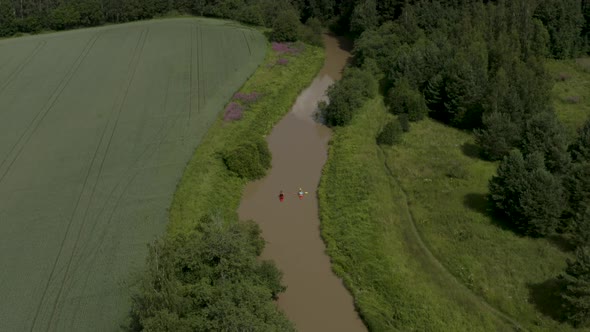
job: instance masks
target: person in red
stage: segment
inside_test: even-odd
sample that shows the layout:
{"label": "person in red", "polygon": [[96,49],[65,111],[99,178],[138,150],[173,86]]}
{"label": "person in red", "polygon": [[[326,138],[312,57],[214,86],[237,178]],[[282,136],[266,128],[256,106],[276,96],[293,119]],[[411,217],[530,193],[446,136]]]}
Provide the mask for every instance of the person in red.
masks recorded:
{"label": "person in red", "polygon": [[279,196],[280,203],[281,202],[285,201],[284,200],[284,194],[282,190],[281,189]]}
{"label": "person in red", "polygon": [[301,188],[299,188],[298,195],[300,200],[302,199],[305,193],[306,192],[303,192]]}

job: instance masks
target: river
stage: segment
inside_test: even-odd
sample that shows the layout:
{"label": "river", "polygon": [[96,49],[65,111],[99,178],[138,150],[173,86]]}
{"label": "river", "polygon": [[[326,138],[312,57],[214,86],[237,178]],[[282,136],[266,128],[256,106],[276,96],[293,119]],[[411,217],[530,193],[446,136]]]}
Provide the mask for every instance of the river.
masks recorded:
{"label": "river", "polygon": [[[260,226],[267,244],[261,258],[273,260],[284,274],[283,282],[288,288],[278,299],[278,305],[295,324],[298,331],[367,331],[354,308],[352,297],[339,279],[331,270],[330,259],[325,252],[325,245],[320,236],[317,190],[322,170],[327,158],[328,144],[332,131],[314,120],[318,101],[325,99],[325,93],[328,87],[341,77],[341,72],[350,57],[350,43],[336,37],[324,35],[326,58],[324,66],[309,87],[300,94],[291,110],[273,129],[267,140],[273,156],[272,167],[265,178],[252,182],[246,188],[238,212],[241,220],[254,219]],[[296,194],[300,187],[309,193],[300,200]],[[285,193],[285,200],[279,203],[278,194],[282,189]]]}

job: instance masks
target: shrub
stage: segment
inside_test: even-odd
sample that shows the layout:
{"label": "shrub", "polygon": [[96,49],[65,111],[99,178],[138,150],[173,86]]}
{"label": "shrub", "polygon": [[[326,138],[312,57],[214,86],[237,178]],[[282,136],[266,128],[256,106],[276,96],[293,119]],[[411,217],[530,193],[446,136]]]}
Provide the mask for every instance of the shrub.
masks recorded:
{"label": "shrub", "polygon": [[290,9],[279,12],[276,17],[272,25],[271,40],[281,42],[290,42],[298,40],[300,26],[299,15],[297,11]]}
{"label": "shrub", "polygon": [[354,114],[364,103],[367,99],[371,98],[376,94],[377,88],[377,82],[371,73],[357,68],[347,68],[341,80],[329,87],[327,94],[330,103],[320,103],[319,107],[322,115],[326,122],[330,126],[341,126],[346,125],[351,121]]}
{"label": "shrub", "polygon": [[223,160],[227,168],[232,172],[236,173],[239,177],[250,180],[260,179],[266,174],[266,170],[270,167],[272,157],[265,140],[259,138],[259,140],[242,143],[236,148],[225,153]]}
{"label": "shrub", "polygon": [[387,100],[390,112],[394,114],[408,114],[409,121],[418,121],[423,119],[427,115],[428,111],[424,97],[419,91],[411,87],[407,79],[403,78],[396,82],[396,84],[389,91]]}
{"label": "shrub", "polygon": [[545,169],[542,153],[538,152],[531,154],[525,159],[519,150],[515,150],[505,157],[498,167],[497,174],[489,182],[490,197],[496,210],[506,217],[516,228],[526,234],[534,236],[547,236],[554,232],[558,224],[566,202],[564,191],[560,180]]}
{"label": "shrub", "polygon": [[450,163],[450,164],[446,173],[447,177],[457,179],[466,179],[470,176],[468,171],[461,162],[455,160]]}
{"label": "shrub", "polygon": [[305,25],[301,26],[300,40],[306,43],[317,46],[323,46],[322,31],[323,30],[321,22],[315,17],[311,17],[306,21]]}
{"label": "shrub", "polygon": [[408,114],[403,113],[405,114],[399,114],[398,119],[399,121],[403,132],[409,132],[410,128],[410,124]]}
{"label": "shrub", "polygon": [[240,9],[238,13],[238,17],[241,22],[254,25],[258,25],[260,26],[264,25],[264,21],[260,7],[255,4],[247,5]]}
{"label": "shrub", "polygon": [[387,145],[391,146],[401,142],[403,130],[399,120],[392,120],[387,123],[378,135],[376,139],[377,140],[377,144],[382,145]]}

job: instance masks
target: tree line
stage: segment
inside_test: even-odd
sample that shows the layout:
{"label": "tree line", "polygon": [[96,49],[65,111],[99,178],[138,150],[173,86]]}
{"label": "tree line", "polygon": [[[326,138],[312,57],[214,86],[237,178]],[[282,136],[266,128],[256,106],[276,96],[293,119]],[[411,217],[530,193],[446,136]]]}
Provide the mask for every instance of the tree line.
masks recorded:
{"label": "tree line", "polygon": [[576,249],[575,256],[561,276],[564,319],[576,326],[590,326],[590,119],[582,126],[573,142],[569,139],[552,106],[550,94],[553,80],[544,68],[544,60],[548,57],[565,59],[587,54],[589,50],[590,5],[588,1],[572,0],[526,0],[504,1],[452,0],[418,0],[391,7],[391,12],[381,12],[382,1],[364,0],[356,3],[348,20],[350,32],[355,35],[354,68],[348,69],[342,80],[329,89],[328,96],[334,103],[320,105],[326,122],[333,126],[347,125],[369,95],[366,91],[376,80],[390,112],[399,116],[386,125],[376,138],[379,144],[395,144],[412,121],[418,121],[427,116],[460,129],[473,131],[483,158],[493,161],[500,161],[497,173],[489,182],[489,196],[495,216],[504,220],[516,231],[526,236],[543,237],[559,234],[567,238]]}

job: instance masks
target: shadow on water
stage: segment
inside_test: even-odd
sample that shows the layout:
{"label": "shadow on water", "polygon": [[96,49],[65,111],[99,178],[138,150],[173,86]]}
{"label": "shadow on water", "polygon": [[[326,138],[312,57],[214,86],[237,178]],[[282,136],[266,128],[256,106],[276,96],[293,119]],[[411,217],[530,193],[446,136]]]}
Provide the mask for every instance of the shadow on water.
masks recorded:
{"label": "shadow on water", "polygon": [[557,278],[553,278],[544,282],[536,284],[527,284],[527,288],[529,289],[529,300],[541,314],[563,323],[565,314],[564,310],[563,301],[560,295],[566,289],[563,281]]}
{"label": "shadow on water", "polygon": [[481,155],[481,151],[479,147],[475,144],[471,143],[467,142],[469,143],[465,143],[461,146],[461,150],[464,155],[471,158],[476,159],[482,159]]}

